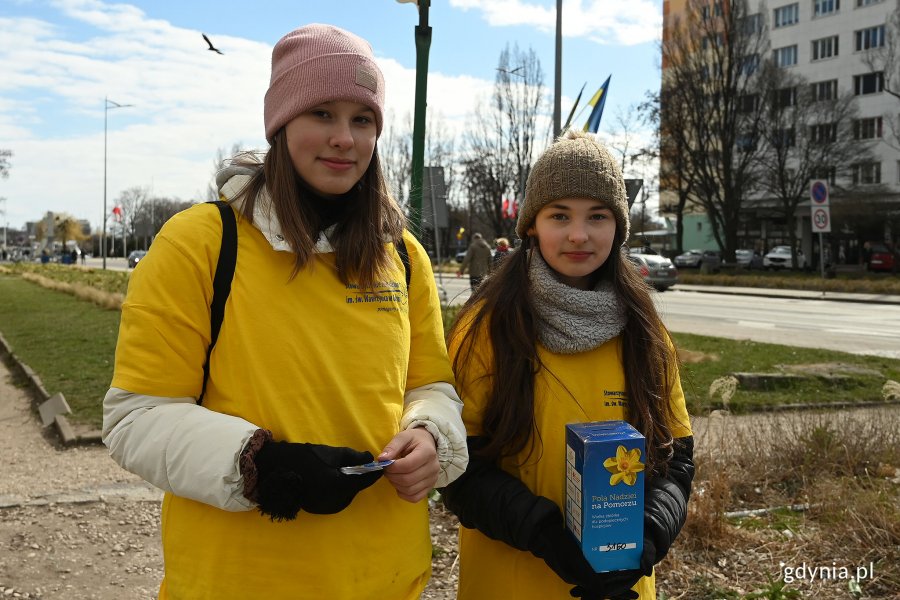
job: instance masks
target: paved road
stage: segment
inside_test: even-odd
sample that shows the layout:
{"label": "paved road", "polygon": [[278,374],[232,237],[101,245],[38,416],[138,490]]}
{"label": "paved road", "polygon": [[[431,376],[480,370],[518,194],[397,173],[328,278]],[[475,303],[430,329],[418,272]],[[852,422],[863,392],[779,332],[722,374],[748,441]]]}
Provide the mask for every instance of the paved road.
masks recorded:
{"label": "paved road", "polygon": [[[900,358],[900,303],[869,303],[790,297],[798,293],[782,290],[767,291],[756,289],[751,292],[778,294],[771,297],[701,292],[699,286],[692,286],[692,291],[673,289],[663,293],[653,293],[657,306],[666,324],[672,331],[802,347],[838,350],[858,354]],[[443,286],[450,305],[463,304],[470,296],[467,277],[460,278],[443,276]]]}
{"label": "paved road", "polygon": [[858,354],[900,358],[900,304],[875,304],[792,298],[777,298],[680,291],[676,289],[655,296],[658,307],[667,326],[674,331],[803,347],[837,350]]}

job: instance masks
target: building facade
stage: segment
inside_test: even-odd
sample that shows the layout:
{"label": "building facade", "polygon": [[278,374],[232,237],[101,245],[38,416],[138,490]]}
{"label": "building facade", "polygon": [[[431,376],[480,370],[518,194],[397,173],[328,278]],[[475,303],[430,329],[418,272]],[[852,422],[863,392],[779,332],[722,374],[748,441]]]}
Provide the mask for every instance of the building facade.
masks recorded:
{"label": "building facade", "polygon": [[[847,93],[853,94],[856,110],[852,120],[839,130],[822,129],[819,134],[848,136],[866,150],[859,161],[842,159],[840,164],[823,164],[816,175],[831,186],[831,234],[824,234],[825,248],[832,262],[859,263],[865,241],[885,241],[900,250],[900,99],[885,90],[900,91],[900,32],[897,27],[898,0],[749,0],[746,10],[750,18],[766,24],[770,57],[778,69],[801,78],[815,99],[831,99]],[[789,242],[788,223],[776,200],[755,189],[744,198],[740,221],[739,246],[764,252],[772,247]],[[696,208],[688,209],[684,217],[684,247],[716,248],[716,243],[704,221],[704,210]],[[807,256],[819,256],[818,237],[811,232],[810,203],[807,198],[794,211],[798,248]],[[727,11],[730,7],[710,0],[709,5],[683,0],[664,0],[664,41],[676,16],[690,10]],[[661,184],[660,210],[670,218],[673,193]],[[663,78],[667,66],[663,60]],[[792,101],[788,92],[785,102]]]}

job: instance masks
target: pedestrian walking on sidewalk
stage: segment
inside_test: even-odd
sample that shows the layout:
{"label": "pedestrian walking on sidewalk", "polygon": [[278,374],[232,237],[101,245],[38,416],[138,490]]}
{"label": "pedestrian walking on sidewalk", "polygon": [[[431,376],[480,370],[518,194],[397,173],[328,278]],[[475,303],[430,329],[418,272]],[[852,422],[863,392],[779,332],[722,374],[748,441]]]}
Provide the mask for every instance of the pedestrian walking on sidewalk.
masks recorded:
{"label": "pedestrian walking on sidewalk", "polygon": [[[612,154],[587,133],[568,131],[539,158],[530,173],[516,231],[523,243],[469,299],[450,333],[449,344],[469,438],[470,462],[466,473],[442,491],[445,503],[461,520],[458,599],[511,598],[522,600],[577,597],[587,599],[656,599],[653,566],[664,557],[684,523],[694,469],[692,459],[693,440],[679,377],[675,350],[647,288],[622,249],[629,235],[629,214],[623,176]],[[595,573],[564,524],[566,457],[565,426],[572,422],[627,420],[646,437],[644,514],[643,553],[639,570]]]}
{"label": "pedestrian walking on sidewalk", "polygon": [[472,291],[474,292],[480,284],[484,277],[490,272],[492,264],[491,248],[480,233],[474,233],[473,236],[457,275],[459,277],[469,271],[470,285]]}
{"label": "pedestrian walking on sidewalk", "polygon": [[[167,221],[131,278],[122,313],[113,381],[104,401],[103,439],[115,461],[165,491],[161,531],[166,570],[159,598],[418,599],[427,581],[432,554],[426,496],[433,487],[450,484],[464,469],[468,460],[460,404],[444,344],[440,306],[428,254],[406,229],[403,214],[389,193],[375,148],[383,128],[384,80],[367,41],[330,25],[312,24],[287,33],[273,48],[270,84],[264,102],[265,134],[270,146],[265,156],[239,155],[216,177],[224,205],[199,204]],[[222,291],[219,268],[234,266],[221,321],[213,322]],[[376,459],[393,463],[355,475],[342,471]],[[236,261],[225,249],[236,227]]]}

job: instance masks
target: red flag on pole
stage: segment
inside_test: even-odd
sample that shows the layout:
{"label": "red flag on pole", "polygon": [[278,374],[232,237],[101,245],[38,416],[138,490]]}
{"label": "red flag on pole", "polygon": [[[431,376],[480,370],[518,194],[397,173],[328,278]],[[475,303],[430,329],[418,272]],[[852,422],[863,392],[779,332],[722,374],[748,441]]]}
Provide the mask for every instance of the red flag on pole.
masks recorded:
{"label": "red flag on pole", "polygon": [[115,206],[112,210],[113,216],[116,221],[122,221],[123,216],[123,212],[121,207],[119,206]]}

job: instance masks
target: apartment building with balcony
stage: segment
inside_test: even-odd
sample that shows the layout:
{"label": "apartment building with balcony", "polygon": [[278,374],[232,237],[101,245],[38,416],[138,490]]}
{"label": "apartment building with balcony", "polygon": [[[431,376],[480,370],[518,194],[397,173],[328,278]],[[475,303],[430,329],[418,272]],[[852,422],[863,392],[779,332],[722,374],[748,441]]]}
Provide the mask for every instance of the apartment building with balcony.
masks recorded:
{"label": "apartment building with balcony", "polygon": [[[860,159],[822,165],[816,176],[831,185],[832,231],[824,242],[834,261],[860,262],[862,244],[868,240],[888,241],[900,250],[900,100],[885,89],[900,93],[900,50],[893,55],[899,63],[884,65],[884,55],[900,47],[900,30],[896,29],[899,0],[749,0],[746,14],[767,24],[769,57],[779,69],[802,78],[815,99],[831,99],[848,92],[855,98],[856,112],[852,121],[840,129],[820,125],[814,133],[821,136],[847,135],[863,149]],[[745,198],[741,216],[740,247],[763,251],[787,242],[786,220],[778,213],[776,200],[757,191]],[[684,215],[684,248],[716,248],[707,217],[701,209],[694,208]],[[674,17],[688,10],[708,11],[713,14],[729,9],[728,5],[712,0],[707,4],[684,0],[664,0],[664,44]],[[817,238],[811,231],[809,200],[796,207],[796,233],[805,256],[817,255]],[[660,194],[660,212],[666,215],[674,194],[662,184]],[[792,90],[784,90],[784,102],[791,103]],[[663,79],[668,64],[663,60]]]}

